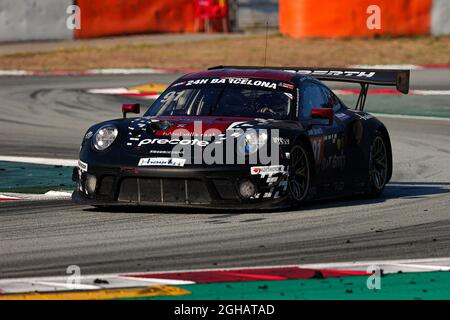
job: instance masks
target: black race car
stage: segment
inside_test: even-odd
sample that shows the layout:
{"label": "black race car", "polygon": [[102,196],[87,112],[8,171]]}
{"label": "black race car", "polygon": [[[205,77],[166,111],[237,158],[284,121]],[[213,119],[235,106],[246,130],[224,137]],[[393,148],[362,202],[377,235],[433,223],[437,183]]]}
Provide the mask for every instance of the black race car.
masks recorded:
{"label": "black race car", "polygon": [[[358,194],[373,197],[379,196],[392,175],[392,153],[389,135],[386,126],[372,115],[363,111],[369,85],[394,86],[403,93],[409,93],[409,70],[330,69],[257,67],[228,67],[221,66],[183,76],[170,85],[148,109],[142,117],[126,118],[126,113],[139,113],[139,104],[122,105],[123,118],[103,122],[90,127],[82,141],[79,164],[72,175],[78,186],[72,197],[74,202],[99,206],[122,205],[153,205],[219,208],[271,208],[298,205],[308,200]],[[360,83],[361,89],[355,110],[350,110],[322,81],[339,81]]]}

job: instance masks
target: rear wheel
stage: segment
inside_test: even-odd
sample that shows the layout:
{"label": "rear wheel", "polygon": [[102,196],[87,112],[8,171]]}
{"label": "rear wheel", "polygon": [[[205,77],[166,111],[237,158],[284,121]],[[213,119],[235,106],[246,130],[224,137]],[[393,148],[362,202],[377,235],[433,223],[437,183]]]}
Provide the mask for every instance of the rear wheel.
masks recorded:
{"label": "rear wheel", "polygon": [[309,192],[310,186],[311,174],[309,158],[307,153],[305,149],[302,145],[296,145],[291,151],[290,157],[291,163],[289,169],[289,191],[290,197],[296,204],[300,204],[306,199]]}
{"label": "rear wheel", "polygon": [[387,182],[388,178],[388,170],[389,172],[388,163],[388,154],[385,139],[379,132],[372,143],[370,148],[369,163],[369,185],[368,196],[373,197],[379,197],[383,191]]}

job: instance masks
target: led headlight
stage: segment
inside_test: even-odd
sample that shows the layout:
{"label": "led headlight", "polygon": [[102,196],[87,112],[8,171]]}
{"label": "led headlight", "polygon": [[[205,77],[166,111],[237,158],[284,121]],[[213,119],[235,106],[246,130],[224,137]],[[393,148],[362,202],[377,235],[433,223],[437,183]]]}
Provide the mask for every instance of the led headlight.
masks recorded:
{"label": "led headlight", "polygon": [[268,137],[267,133],[254,131],[252,129],[252,131],[245,133],[244,138],[245,136],[244,146],[245,144],[245,149],[246,153],[252,154],[256,152],[260,148],[266,144]]}
{"label": "led headlight", "polygon": [[107,125],[98,129],[94,135],[93,142],[95,149],[102,151],[108,148],[113,143],[116,138],[118,134],[118,131],[116,127],[111,125]]}

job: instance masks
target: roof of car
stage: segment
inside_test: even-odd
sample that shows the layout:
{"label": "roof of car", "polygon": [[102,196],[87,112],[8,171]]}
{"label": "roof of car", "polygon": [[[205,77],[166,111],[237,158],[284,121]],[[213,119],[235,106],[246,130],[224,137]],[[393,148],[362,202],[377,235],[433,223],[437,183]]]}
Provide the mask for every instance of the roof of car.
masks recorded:
{"label": "roof of car", "polygon": [[216,69],[196,72],[185,75],[183,79],[199,78],[208,77],[233,77],[254,78],[265,79],[270,80],[292,82],[293,78],[299,76],[292,72],[278,70],[262,69],[236,69],[229,68],[225,69]]}

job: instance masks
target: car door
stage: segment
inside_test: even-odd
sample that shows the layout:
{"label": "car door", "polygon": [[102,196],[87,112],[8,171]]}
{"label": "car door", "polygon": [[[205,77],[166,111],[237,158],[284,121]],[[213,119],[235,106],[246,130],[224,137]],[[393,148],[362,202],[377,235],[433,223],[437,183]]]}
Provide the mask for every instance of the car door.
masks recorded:
{"label": "car door", "polygon": [[312,109],[332,109],[335,111],[341,108],[339,100],[329,89],[320,83],[312,80],[310,81],[305,81],[301,87],[300,94],[300,100],[299,117],[302,123],[307,129],[307,133],[311,143],[314,157],[316,172],[316,183],[320,188],[322,192],[333,193],[342,191],[344,187],[343,182],[346,157],[344,150],[344,127],[338,118],[334,117],[331,124],[328,119],[317,119],[312,117]]}

